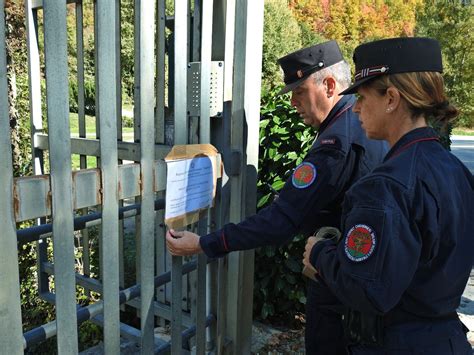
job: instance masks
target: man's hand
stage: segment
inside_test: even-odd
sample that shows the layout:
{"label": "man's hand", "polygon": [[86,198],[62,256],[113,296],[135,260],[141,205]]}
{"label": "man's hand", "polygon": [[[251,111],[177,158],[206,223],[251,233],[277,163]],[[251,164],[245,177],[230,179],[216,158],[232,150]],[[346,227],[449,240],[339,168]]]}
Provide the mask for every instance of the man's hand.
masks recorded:
{"label": "man's hand", "polygon": [[310,260],[311,251],[315,243],[321,240],[322,239],[313,236],[309,237],[305,246],[305,251],[303,255],[304,256],[303,261],[303,265],[304,265],[302,273],[306,276],[311,279],[316,280],[315,274],[316,275],[317,274],[317,270],[311,265]]}
{"label": "man's hand", "polygon": [[327,226],[319,229],[317,233],[313,236],[309,237],[305,246],[305,251],[303,255],[303,263],[304,267],[302,273],[311,279],[316,280],[316,276],[315,276],[318,272],[311,264],[310,260],[311,252],[315,244],[324,240],[333,240],[336,242],[340,239],[341,235],[340,231],[336,228]]}
{"label": "man's hand", "polygon": [[200,236],[194,233],[187,231],[179,231],[169,230],[166,234],[166,241],[167,247],[170,253],[175,256],[187,256],[197,254],[202,252],[199,241]]}

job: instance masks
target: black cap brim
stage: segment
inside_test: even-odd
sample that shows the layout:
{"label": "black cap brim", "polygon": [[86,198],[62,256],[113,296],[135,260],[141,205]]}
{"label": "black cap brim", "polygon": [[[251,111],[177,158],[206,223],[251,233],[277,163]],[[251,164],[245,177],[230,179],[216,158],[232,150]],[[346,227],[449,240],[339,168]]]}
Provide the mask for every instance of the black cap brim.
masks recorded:
{"label": "black cap brim", "polygon": [[306,76],[294,82],[283,87],[277,94],[278,95],[282,95],[287,93],[295,89],[305,81],[309,76]]}
{"label": "black cap brim", "polygon": [[372,76],[374,77],[369,77],[363,78],[357,81],[348,88],[338,94],[340,95],[347,95],[356,93],[358,88],[362,85],[373,79],[377,78],[379,76]]}

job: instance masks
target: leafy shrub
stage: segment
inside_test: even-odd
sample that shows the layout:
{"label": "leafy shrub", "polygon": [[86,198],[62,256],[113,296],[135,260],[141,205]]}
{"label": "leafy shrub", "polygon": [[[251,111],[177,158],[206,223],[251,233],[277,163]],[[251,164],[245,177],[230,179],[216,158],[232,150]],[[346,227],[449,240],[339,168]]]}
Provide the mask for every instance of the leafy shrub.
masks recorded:
{"label": "leafy shrub", "polygon": [[[262,97],[261,111],[258,191],[259,195],[258,208],[263,208],[273,201],[274,194],[273,190],[277,191],[281,189],[294,168],[301,162],[314,141],[314,132],[302,122],[295,110],[291,107],[289,95],[276,96],[276,90],[264,93]],[[295,314],[303,311],[306,300],[305,295],[305,282],[301,273],[302,267],[301,260],[306,240],[300,234],[290,243],[281,247],[264,247],[256,251],[255,263],[254,312],[256,316],[264,319],[270,316],[285,314],[289,319],[293,319]]]}
{"label": "leafy shrub", "polygon": [[[85,114],[95,116],[95,109],[96,111],[95,102],[95,83],[93,79],[85,79],[84,86],[84,102]],[[78,85],[76,80],[69,80],[69,108],[70,112],[78,113]]]}

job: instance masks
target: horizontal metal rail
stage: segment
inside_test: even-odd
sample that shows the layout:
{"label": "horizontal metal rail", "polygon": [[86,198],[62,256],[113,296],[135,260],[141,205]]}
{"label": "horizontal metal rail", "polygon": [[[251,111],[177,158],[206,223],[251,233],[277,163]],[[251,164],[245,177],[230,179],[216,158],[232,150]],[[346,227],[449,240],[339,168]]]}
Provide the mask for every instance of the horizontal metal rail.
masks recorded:
{"label": "horizontal metal rail", "polygon": [[[77,273],[75,274],[76,284],[97,293],[102,294],[102,289],[103,285],[99,280]],[[163,302],[155,301],[153,303],[153,308],[155,316],[158,316],[170,320],[171,318],[171,307]],[[49,262],[43,262],[42,265],[43,271],[50,275],[54,275],[54,264]],[[194,324],[192,318],[188,315],[183,313],[183,326],[189,327]],[[127,304],[139,310],[140,306],[140,301],[137,297],[127,302]],[[49,293],[45,295],[41,295],[43,299],[49,302],[54,301],[49,298]]]}
{"label": "horizontal metal rail", "polygon": [[[182,343],[183,345],[192,337],[196,334],[196,326],[194,325],[182,332]],[[154,352],[155,354],[168,353],[171,349],[171,342],[168,342],[155,348]],[[212,323],[216,321],[216,317],[212,314],[209,314],[206,319],[205,328],[209,327]]]}
{"label": "horizontal metal rail", "polygon": [[[17,238],[19,245],[49,237],[52,232],[52,224],[43,224],[41,225],[18,230],[17,231]],[[102,212],[98,212],[74,218],[74,231],[85,229],[101,223]],[[141,204],[135,204],[119,208],[119,219],[123,219],[141,214]],[[159,199],[155,201],[155,211],[162,210],[165,206],[165,199]]]}
{"label": "horizontal metal rail", "polygon": [[[23,334],[24,340],[24,349],[56,335],[57,331],[56,321],[54,320],[50,322],[33,329]],[[86,307],[78,306],[77,311],[77,319],[78,325],[94,317],[103,311],[103,301],[99,301]],[[119,301],[121,305],[140,296],[141,292],[141,285],[138,284],[119,292]],[[167,272],[154,278],[154,287],[156,288],[165,284],[171,281],[171,271]],[[197,260],[193,260],[183,265],[182,272],[183,275],[195,270],[197,266]],[[47,298],[52,298],[51,301],[54,302],[54,294],[50,293]],[[208,259],[208,263],[212,262],[215,259]],[[212,314],[212,319],[216,318]],[[188,332],[192,327],[187,330]],[[189,334],[184,331],[183,333]]]}

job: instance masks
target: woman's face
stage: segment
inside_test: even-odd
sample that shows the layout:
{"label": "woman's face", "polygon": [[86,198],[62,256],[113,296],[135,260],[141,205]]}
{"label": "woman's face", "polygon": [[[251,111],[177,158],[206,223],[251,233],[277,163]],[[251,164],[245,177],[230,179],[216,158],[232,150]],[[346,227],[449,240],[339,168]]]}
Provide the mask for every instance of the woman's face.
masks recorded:
{"label": "woman's face", "polygon": [[365,131],[368,138],[373,139],[387,139],[391,123],[389,119],[391,117],[387,113],[387,100],[386,95],[382,95],[374,89],[366,86],[363,86],[358,89],[357,94],[358,98],[356,103],[353,108],[353,111],[359,115],[359,119],[362,127]]}

